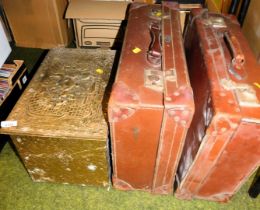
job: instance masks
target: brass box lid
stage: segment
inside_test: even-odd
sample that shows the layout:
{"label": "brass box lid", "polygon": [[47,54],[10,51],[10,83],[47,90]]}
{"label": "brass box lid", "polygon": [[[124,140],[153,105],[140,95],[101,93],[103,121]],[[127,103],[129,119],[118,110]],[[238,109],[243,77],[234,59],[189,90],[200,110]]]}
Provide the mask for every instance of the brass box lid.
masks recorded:
{"label": "brass box lid", "polygon": [[114,59],[115,51],[98,49],[97,50],[77,49],[67,49],[62,48],[50,50],[34,77],[14,108],[6,121],[17,121],[17,126],[2,128],[0,133],[44,136],[81,138],[100,139],[105,140],[107,136],[107,124],[104,116],[105,104],[103,104],[103,99],[106,87],[108,82]]}

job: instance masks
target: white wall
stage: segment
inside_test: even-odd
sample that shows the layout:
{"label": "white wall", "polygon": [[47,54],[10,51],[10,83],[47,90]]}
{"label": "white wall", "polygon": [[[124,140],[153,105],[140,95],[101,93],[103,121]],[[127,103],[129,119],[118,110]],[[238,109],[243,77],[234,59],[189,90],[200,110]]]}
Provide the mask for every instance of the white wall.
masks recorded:
{"label": "white wall", "polygon": [[11,49],[5,33],[1,22],[0,23],[0,67],[1,67],[7,58],[11,51]]}

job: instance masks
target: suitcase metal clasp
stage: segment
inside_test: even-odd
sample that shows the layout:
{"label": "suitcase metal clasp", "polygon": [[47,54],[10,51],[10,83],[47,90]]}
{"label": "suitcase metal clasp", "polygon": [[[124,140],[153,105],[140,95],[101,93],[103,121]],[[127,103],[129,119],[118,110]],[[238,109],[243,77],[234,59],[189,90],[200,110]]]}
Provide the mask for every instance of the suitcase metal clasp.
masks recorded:
{"label": "suitcase metal clasp", "polygon": [[172,82],[176,81],[177,77],[176,79],[176,70],[174,69],[170,69],[172,70],[166,70],[165,73],[165,80]]}
{"label": "suitcase metal clasp", "polygon": [[160,70],[156,70],[146,69],[144,72],[144,86],[153,90],[162,92],[164,88],[163,83],[163,72]]}
{"label": "suitcase metal clasp", "polygon": [[209,18],[204,20],[204,23],[207,25],[209,25],[213,27],[214,28],[226,28],[227,26],[225,22],[223,17],[209,17]]}
{"label": "suitcase metal clasp", "polygon": [[247,84],[243,83],[237,83],[231,80],[223,79],[222,78],[221,83],[223,88],[227,90],[233,90],[235,93],[237,97],[239,105],[241,106],[254,107],[260,107],[260,103],[258,99],[255,91],[253,87]]}

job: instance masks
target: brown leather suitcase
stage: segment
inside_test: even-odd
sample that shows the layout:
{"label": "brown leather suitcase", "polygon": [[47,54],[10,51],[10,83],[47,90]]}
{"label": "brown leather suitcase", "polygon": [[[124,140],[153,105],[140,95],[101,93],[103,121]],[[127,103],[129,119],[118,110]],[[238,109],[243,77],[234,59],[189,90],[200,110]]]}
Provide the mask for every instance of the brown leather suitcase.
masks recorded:
{"label": "brown leather suitcase", "polygon": [[130,9],[130,13],[116,79],[114,84],[109,102],[108,110],[112,143],[113,177],[112,175],[114,188],[125,190],[132,190],[136,189],[161,194],[166,194],[173,193],[173,184],[178,162],[182,151],[184,141],[193,113],[193,96],[188,77],[182,39],[178,8],[178,4],[174,3],[163,4],[162,9],[160,5],[150,5],[139,3],[134,3]]}
{"label": "brown leather suitcase", "polygon": [[239,24],[233,16],[220,15],[209,13],[205,10],[201,9],[193,10],[189,25],[185,37],[185,45],[191,83],[194,92],[195,112],[186,140],[178,171],[179,186],[176,193],[176,197],[184,199],[198,198],[216,201],[227,201],[240,187],[245,181],[256,169],[260,163],[260,88],[259,84],[260,80],[260,69],[241,31]]}
{"label": "brown leather suitcase", "polygon": [[46,57],[27,88],[8,117],[4,128],[2,127],[0,131],[2,133],[10,135],[23,162],[29,174],[34,181],[41,182],[45,181],[50,182],[55,182],[67,184],[96,185],[107,186],[109,183],[109,171],[107,155],[107,125],[103,111],[102,103],[105,99],[104,94],[114,59],[115,51],[103,50],[69,49],[61,48],[51,50]]}

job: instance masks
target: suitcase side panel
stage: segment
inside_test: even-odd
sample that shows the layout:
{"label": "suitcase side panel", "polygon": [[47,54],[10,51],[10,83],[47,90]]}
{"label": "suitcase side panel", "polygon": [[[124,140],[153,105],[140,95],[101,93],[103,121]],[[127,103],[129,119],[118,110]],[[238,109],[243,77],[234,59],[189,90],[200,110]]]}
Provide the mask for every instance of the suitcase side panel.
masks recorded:
{"label": "suitcase side panel", "polygon": [[[147,191],[151,191],[157,152],[159,142],[161,125],[163,114],[163,95],[162,72],[159,66],[155,65],[148,60],[148,53],[152,40],[150,28],[153,22],[159,23],[160,17],[155,16],[160,9],[160,5],[152,5],[133,3],[130,8],[128,22],[116,78],[109,101],[108,113],[110,125],[112,148],[113,174],[112,178],[114,187],[123,190],[130,190],[137,189]],[[154,40],[159,38],[154,36]]]}
{"label": "suitcase side panel", "polygon": [[55,138],[31,136],[17,136],[13,135],[11,137],[28,172],[32,179],[37,182],[57,182],[65,184],[98,185],[108,186],[109,182],[109,176],[107,156],[107,149],[106,140],[99,141],[88,139]]}
{"label": "suitcase side panel", "polygon": [[[259,150],[254,150],[256,157],[248,158],[241,158],[243,154],[241,147],[240,143],[234,143],[233,137],[243,144],[246,142],[248,147],[259,148],[259,127],[253,126],[259,121],[257,103],[253,107],[250,102],[242,106],[239,99],[238,91],[242,87],[247,90],[247,87],[252,85],[250,81],[252,77],[258,78],[255,74],[256,68],[248,68],[250,65],[255,63],[241,35],[238,25],[229,17],[214,16],[206,13],[201,10],[193,11],[195,16],[189,28],[194,33],[189,33],[186,38],[186,45],[191,77],[191,82],[194,90],[196,111],[193,121],[199,125],[197,116],[204,116],[207,112],[197,109],[198,98],[203,94],[199,93],[201,82],[208,79],[210,81],[209,85],[211,105],[211,116],[213,116],[208,122],[209,128],[205,123],[203,128],[207,131],[202,140],[201,146],[199,143],[199,138],[192,138],[199,133],[193,128],[189,131],[188,136],[179,170],[184,166],[186,161],[195,157],[194,162],[187,167],[185,177],[185,173],[180,174],[182,181],[177,191],[176,196],[180,198],[190,199],[194,197],[217,201],[227,201],[236,191],[241,184],[255,168],[259,161]],[[237,54],[233,51],[233,55],[224,39],[225,33],[233,33],[229,38],[236,40],[234,37],[237,32],[243,43],[241,47],[245,49],[245,56],[248,62],[243,70],[247,70],[248,76],[242,79],[235,78],[231,71],[230,67],[233,63],[232,57],[238,55],[239,61],[241,53]],[[239,163],[235,161],[240,161],[242,165],[242,170],[238,172],[239,176],[233,179],[231,166]],[[252,133],[256,133],[251,145],[249,139],[253,136],[242,139],[245,134],[241,131],[241,127],[243,131],[246,127]],[[196,79],[196,70],[206,72],[206,77],[202,80]],[[193,62],[197,59],[193,49],[199,49],[199,57],[203,58],[203,62]],[[236,46],[234,41],[231,45],[231,49]],[[244,159],[251,162],[244,165]],[[248,121],[247,127],[243,124]],[[252,94],[258,95],[252,90]],[[227,23],[222,23],[224,19]],[[230,161],[230,165],[225,163]],[[238,170],[241,169],[237,164]],[[228,156],[225,154],[228,150]],[[234,149],[234,157],[232,151]],[[215,24],[221,24],[216,26]],[[223,185],[219,184],[223,182]]]}
{"label": "suitcase side panel", "polygon": [[171,2],[164,2],[162,5],[162,12],[163,16],[162,21],[162,67],[164,74],[164,103],[165,107],[161,132],[154,178],[153,185],[153,193],[164,194],[169,194],[173,193],[173,185],[177,166],[179,161],[188,127],[189,127],[194,110],[193,97],[192,91],[190,86],[183,47],[182,36],[179,17],[178,4]]}
{"label": "suitcase side panel", "polygon": [[154,177],[153,184],[153,193],[162,194],[173,194],[173,185],[175,177],[176,170],[183,146],[187,131],[187,126],[186,122],[189,118],[190,110],[176,110],[173,109],[169,110],[165,110],[162,125],[160,141],[157,155],[157,159]]}
{"label": "suitcase side panel", "polygon": [[187,172],[186,176],[183,179],[176,193],[177,197],[186,199],[190,199],[197,196],[198,191],[202,185],[202,184],[206,177],[210,174],[212,169],[216,167],[217,162],[226,146],[234,134],[240,119],[235,118],[230,118],[229,116],[218,114],[216,114],[213,118],[211,122],[209,127],[207,129],[207,134],[203,137],[202,142],[197,152],[194,160]]}
{"label": "suitcase side panel", "polygon": [[205,134],[206,130],[205,129],[209,124],[213,115],[212,101],[211,97],[209,80],[208,79],[206,67],[203,58],[201,50],[199,46],[198,37],[194,35],[198,34],[195,27],[190,29],[189,35],[186,39],[185,45],[186,47],[189,71],[191,84],[193,89],[194,95],[195,111],[190,127],[188,131],[178,169],[177,175],[179,180],[182,180],[185,176],[196,155],[201,143],[201,139]]}
{"label": "suitcase side panel", "polygon": [[137,189],[146,191],[150,191],[152,187],[152,183],[159,140],[163,109],[157,109],[141,108],[134,110],[131,115],[124,119],[112,118],[113,115],[117,116],[116,114],[125,112],[124,110],[117,107],[109,107],[110,117],[110,127],[112,142],[113,177],[113,184],[116,189],[129,190]]}
{"label": "suitcase side panel", "polygon": [[[200,185],[204,178],[209,172],[214,165],[214,156],[217,158],[219,154],[225,146],[225,140],[230,138],[235,127],[234,125],[239,122],[239,117],[236,116],[236,108],[237,104],[234,104],[234,96],[231,91],[227,91],[220,86],[218,80],[209,80],[213,75],[217,78],[225,78],[227,74],[222,70],[226,68],[223,59],[223,52],[219,48],[219,44],[215,40],[214,34],[210,31],[205,31],[201,25],[195,21],[190,25],[185,41],[191,83],[194,92],[195,112],[191,126],[188,132],[183,152],[178,171],[178,175],[181,183],[175,195],[180,198],[190,199],[195,195]],[[226,103],[219,107],[219,101],[223,101],[223,97],[226,97],[226,100],[232,100],[233,103]],[[230,115],[226,115],[222,110],[229,111]],[[220,71],[214,71],[217,69],[223,69]],[[200,37],[204,37],[202,42]]]}
{"label": "suitcase side panel", "polygon": [[233,195],[241,186],[247,179],[257,168],[260,164],[260,146],[260,124],[242,122],[236,132],[232,138],[228,143],[221,155],[218,159],[216,165],[205,179],[197,193],[196,197],[207,197],[207,199],[221,201],[226,201],[230,199]]}

